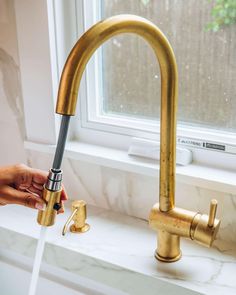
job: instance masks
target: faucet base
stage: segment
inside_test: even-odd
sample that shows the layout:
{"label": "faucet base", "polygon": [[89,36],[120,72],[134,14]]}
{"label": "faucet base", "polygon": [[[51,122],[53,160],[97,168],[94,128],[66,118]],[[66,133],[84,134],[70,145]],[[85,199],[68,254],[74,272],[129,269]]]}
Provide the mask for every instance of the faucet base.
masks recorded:
{"label": "faucet base", "polygon": [[180,250],[180,253],[175,257],[170,258],[172,257],[163,257],[159,255],[157,251],[159,250],[156,250],[155,253],[155,255],[154,255],[156,259],[162,262],[166,262],[169,263],[178,261],[182,256],[182,252]]}
{"label": "faucet base", "polygon": [[180,259],[182,255],[180,248],[180,237],[177,235],[171,234],[168,232],[164,230],[159,230],[158,233],[158,247],[155,252],[155,258],[163,262],[174,262]]}

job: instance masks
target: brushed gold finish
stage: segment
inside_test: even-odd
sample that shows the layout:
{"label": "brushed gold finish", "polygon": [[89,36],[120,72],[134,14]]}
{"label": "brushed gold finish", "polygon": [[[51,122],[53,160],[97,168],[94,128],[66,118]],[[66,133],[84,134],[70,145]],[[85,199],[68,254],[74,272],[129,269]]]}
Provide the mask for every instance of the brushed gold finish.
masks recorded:
{"label": "brushed gold finish", "polygon": [[158,233],[158,242],[157,244],[158,246],[155,252],[155,258],[163,262],[174,262],[180,259],[182,255],[180,248],[180,236],[174,234],[170,234],[170,233],[164,230],[159,230]]}
{"label": "brushed gold finish", "polygon": [[72,213],[71,215],[64,226],[62,231],[62,235],[65,235],[68,226],[71,221],[73,220],[74,222],[70,227],[70,231],[74,233],[83,233],[89,230],[90,228],[90,226],[86,223],[85,223],[87,216],[86,206],[86,202],[82,200],[77,200],[79,201],[73,201],[72,204]]}
{"label": "brushed gold finish", "polygon": [[[166,212],[161,211],[158,203],[154,205],[150,213],[149,220],[149,225],[158,232],[158,247],[155,253],[155,256],[158,260],[166,262],[172,262],[176,261],[181,258],[180,243],[180,237],[190,238],[203,245],[210,247],[215,239],[217,233],[219,229],[220,224],[219,220],[215,218],[217,201],[212,199],[211,203],[210,216],[196,212],[191,211],[176,207]],[[209,221],[211,222],[209,227]]]}
{"label": "brushed gold finish", "polygon": [[175,171],[175,157],[176,135],[176,118],[177,96],[178,91],[177,86],[177,68],[174,53],[167,39],[161,31],[151,22],[143,18],[132,15],[117,15],[97,23],[86,32],[82,36],[75,45],[69,55],[63,70],[60,82],[57,103],[56,112],[65,115],[74,115],[75,113],[79,86],[81,78],[87,63],[92,55],[100,45],[113,36],[123,33],[133,33],[137,34],[145,39],[153,49],[159,62],[161,75],[161,150],[160,161],[161,165],[160,180],[160,205],[162,211],[168,211],[174,207]]}
{"label": "brushed gold finish", "polygon": [[198,220],[196,228],[192,234],[191,238],[199,243],[208,247],[211,247],[213,242],[215,239],[220,226],[220,220],[216,219],[214,219],[214,222],[212,226],[209,226],[208,224],[209,216],[205,214],[202,214]]}
{"label": "brushed gold finish", "polygon": [[[132,15],[117,15],[97,23],[86,32],[82,36],[75,45],[68,57],[63,70],[60,82],[57,103],[56,112],[63,115],[74,115],[75,113],[79,87],[82,75],[90,58],[97,48],[110,38],[121,33],[133,33],[142,37],[153,49],[159,63],[161,75],[161,105],[160,128],[161,132],[160,165],[160,191],[159,204],[154,205],[151,211],[149,219],[150,226],[158,232],[158,245],[155,256],[158,260],[168,262],[176,261],[181,258],[180,243],[180,237],[187,237],[209,246],[213,243],[221,221],[215,219],[216,206],[213,201],[211,206],[210,217],[206,215],[186,210],[179,208],[175,208],[175,169],[176,147],[176,118],[178,86],[178,80],[177,67],[173,51],[168,41],[162,32],[151,22],[143,18]],[[73,213],[65,226],[64,234],[68,223],[73,219],[75,222],[71,229],[73,232],[81,228],[74,219],[77,213]]]}
{"label": "brushed gold finish", "polygon": [[43,196],[42,196],[46,203],[46,207],[45,210],[39,210],[37,220],[38,223],[43,226],[51,226],[55,223],[55,219],[57,214],[57,210],[54,209],[54,205],[58,203],[60,203],[61,190],[57,191],[52,191],[48,190],[44,185],[43,194]]}
{"label": "brushed gold finish", "polygon": [[209,217],[208,222],[208,226],[211,227],[214,225],[215,215],[216,217],[217,204],[217,200],[213,199],[212,199],[210,205]]}
{"label": "brushed gold finish", "polygon": [[153,207],[150,213],[149,218],[149,223],[151,227],[155,229],[156,228],[159,230],[163,231],[164,230],[171,234],[177,235],[183,237],[189,237],[190,235],[192,222],[196,214],[195,212],[190,211],[179,208],[176,207],[171,210],[167,212],[162,212],[159,207],[158,203],[153,206]]}

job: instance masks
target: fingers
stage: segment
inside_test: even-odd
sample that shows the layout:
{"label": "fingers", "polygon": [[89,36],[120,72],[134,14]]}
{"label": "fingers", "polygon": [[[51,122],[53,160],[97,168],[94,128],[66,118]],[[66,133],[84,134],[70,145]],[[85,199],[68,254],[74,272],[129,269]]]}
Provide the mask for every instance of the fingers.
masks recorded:
{"label": "fingers", "polygon": [[21,184],[18,186],[15,187],[18,189],[23,190],[30,189],[32,191],[36,191],[34,190],[41,191],[43,190],[43,185],[41,185],[37,184],[33,182],[29,184]]}
{"label": "fingers", "polygon": [[[42,209],[44,202],[42,198],[43,187],[47,180],[48,172],[37,169],[31,168],[23,164],[5,167],[5,171],[8,171],[7,175],[11,175],[11,177],[7,177],[12,181],[9,180],[8,186],[0,187],[0,206],[7,204],[20,204],[32,208]],[[57,213],[64,213],[64,207],[63,202],[69,198],[65,190],[64,186],[62,186],[61,201],[61,208]],[[1,196],[3,196],[3,201],[1,201]]]}
{"label": "fingers", "polygon": [[[7,186],[0,186],[0,206],[3,206],[7,204],[16,204],[23,205],[27,207],[36,209],[40,210],[44,210],[46,205],[45,201],[37,194],[27,189],[27,191],[22,191],[18,190],[6,185]],[[59,214],[64,213],[64,202],[67,198],[67,195],[63,189],[61,199],[60,205],[61,203],[61,208],[59,209],[57,213]]]}
{"label": "fingers", "polygon": [[37,169],[33,169],[25,165],[18,165],[17,167],[16,165],[17,174],[16,172],[17,176],[15,178],[15,183],[14,187],[19,190],[22,191],[28,191],[28,192],[36,194],[42,197],[43,186],[47,179],[47,172]]}
{"label": "fingers", "polygon": [[64,186],[62,185],[61,199],[60,202],[61,207],[58,211],[57,213],[59,214],[64,213],[65,210],[64,205],[64,200],[65,202],[68,198],[68,197],[65,190]]}
{"label": "fingers", "polygon": [[44,186],[44,182],[43,184],[40,184],[33,182],[32,181],[32,185],[34,188],[42,191]]}
{"label": "fingers", "polygon": [[26,206],[32,208],[40,209],[42,210],[44,208],[45,204],[44,200],[38,196],[38,195],[27,192],[23,192],[15,189],[9,186],[1,186],[0,189],[1,203],[10,204],[17,204]]}
{"label": "fingers", "polygon": [[1,167],[0,168],[0,185],[13,185],[13,184],[18,188],[19,186],[23,186],[24,188],[28,188],[33,183],[36,188],[41,189],[44,183],[46,182],[48,173],[45,171],[40,170],[31,168],[23,164],[18,164],[16,165]]}
{"label": "fingers", "polygon": [[30,168],[32,175],[32,182],[34,183],[36,187],[39,186],[43,186],[44,184],[47,180],[48,172],[38,169],[36,169]]}
{"label": "fingers", "polygon": [[61,200],[64,201],[68,200],[68,196],[65,189],[64,185],[62,185],[62,191],[61,196]]}
{"label": "fingers", "polygon": [[30,193],[36,194],[41,197],[42,197],[43,191],[43,189],[40,190],[35,188],[34,186],[30,186],[29,188],[25,188],[20,186],[18,189],[21,191],[26,191]]}
{"label": "fingers", "polygon": [[20,188],[22,190],[27,189],[31,186],[39,190],[42,190],[43,186],[47,179],[47,172],[38,169],[34,169],[22,164],[18,165],[15,165],[14,168],[15,169],[13,182],[12,182],[16,188]]}
{"label": "fingers", "polygon": [[65,213],[63,212],[65,211],[63,202],[60,202],[61,206],[61,207],[57,212],[57,214]]}
{"label": "fingers", "polygon": [[59,214],[64,213],[65,210],[64,205],[64,201],[68,200],[68,196],[65,189],[63,185],[62,186],[61,198],[60,205],[61,203],[61,208],[59,209],[57,213]]}

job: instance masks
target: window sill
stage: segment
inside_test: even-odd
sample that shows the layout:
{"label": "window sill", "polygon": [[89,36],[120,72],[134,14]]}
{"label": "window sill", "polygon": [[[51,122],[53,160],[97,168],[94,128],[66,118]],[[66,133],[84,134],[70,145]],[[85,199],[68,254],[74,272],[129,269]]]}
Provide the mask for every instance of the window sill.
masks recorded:
{"label": "window sill", "polygon": [[[117,169],[129,172],[155,177],[159,177],[159,164],[149,159],[130,156],[124,151],[89,144],[73,141],[69,141],[66,145],[65,156],[66,158],[88,162],[103,166]],[[217,191],[231,194],[235,194],[236,190],[235,173],[234,171],[220,169],[194,164],[186,166],[177,166],[176,171],[176,181],[183,183]],[[53,154],[55,151],[55,145],[48,145],[25,141],[25,148],[29,150]]]}

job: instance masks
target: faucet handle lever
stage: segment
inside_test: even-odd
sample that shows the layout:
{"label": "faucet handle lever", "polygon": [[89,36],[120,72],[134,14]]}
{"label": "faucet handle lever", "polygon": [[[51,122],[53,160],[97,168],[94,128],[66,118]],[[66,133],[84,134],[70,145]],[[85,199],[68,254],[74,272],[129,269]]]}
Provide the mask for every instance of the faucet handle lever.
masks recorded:
{"label": "faucet handle lever", "polygon": [[216,199],[212,199],[210,205],[209,217],[208,222],[208,227],[213,227],[216,215],[217,207],[217,205],[218,203]]}

